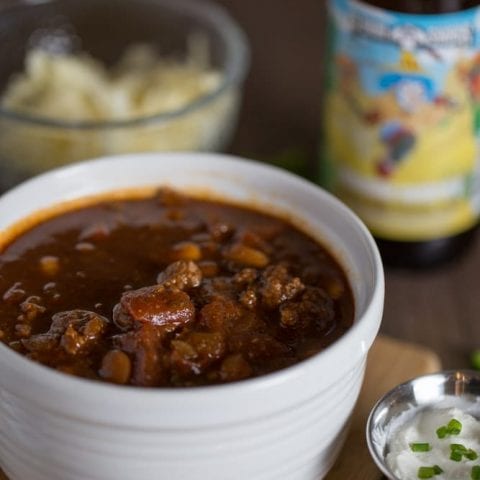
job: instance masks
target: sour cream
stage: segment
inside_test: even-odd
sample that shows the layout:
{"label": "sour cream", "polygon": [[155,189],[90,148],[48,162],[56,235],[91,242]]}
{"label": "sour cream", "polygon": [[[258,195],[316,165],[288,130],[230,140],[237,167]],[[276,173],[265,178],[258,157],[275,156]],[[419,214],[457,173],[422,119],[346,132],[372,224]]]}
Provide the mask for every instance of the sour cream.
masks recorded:
{"label": "sour cream", "polygon": [[[416,414],[402,422],[398,422],[393,428],[387,447],[386,463],[393,473],[401,480],[413,480],[419,478],[418,473],[420,467],[430,467],[437,465],[442,469],[443,473],[435,475],[433,479],[444,480],[467,480],[471,478],[472,467],[480,464],[480,423],[477,419],[458,408],[432,409],[419,410]],[[479,456],[476,460],[469,460],[464,457],[458,462],[450,459],[451,449],[451,444],[460,444],[476,452]],[[460,434],[456,435],[449,435],[439,439],[436,432],[439,427],[447,425],[453,419],[458,420],[462,426]],[[424,444],[429,443],[429,451],[421,452],[412,451],[411,444]]]}

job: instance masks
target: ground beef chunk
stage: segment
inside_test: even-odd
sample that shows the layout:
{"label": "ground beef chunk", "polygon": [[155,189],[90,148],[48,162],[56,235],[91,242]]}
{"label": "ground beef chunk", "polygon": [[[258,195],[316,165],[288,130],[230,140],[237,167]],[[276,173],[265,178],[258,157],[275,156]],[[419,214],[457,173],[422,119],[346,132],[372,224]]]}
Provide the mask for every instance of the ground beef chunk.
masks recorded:
{"label": "ground beef chunk", "polygon": [[223,334],[219,332],[208,333],[206,332],[193,332],[182,336],[177,340],[171,342],[172,351],[171,356],[171,365],[173,372],[173,376],[178,375],[184,377],[201,374],[210,366],[217,361],[223,358],[226,352],[226,342]]}
{"label": "ground beef chunk", "polygon": [[217,297],[201,308],[199,318],[200,324],[211,331],[219,331],[224,332],[230,329],[232,324],[238,321],[242,313],[241,309],[237,303],[231,299],[224,297]]}
{"label": "ground beef chunk", "polygon": [[335,314],[333,301],[324,290],[314,287],[307,287],[298,300],[287,302],[280,306],[280,323],[282,327],[293,329],[305,329],[313,326],[318,331],[328,331],[334,324]]}
{"label": "ground beef chunk", "polygon": [[247,285],[252,283],[257,279],[258,275],[259,275],[258,270],[251,268],[244,268],[239,272],[235,274],[233,278],[233,282],[240,285]]}
{"label": "ground beef chunk", "polygon": [[257,289],[249,287],[239,295],[239,300],[241,304],[245,307],[250,309],[254,309],[257,305],[258,301]]}
{"label": "ground beef chunk", "polygon": [[239,302],[245,307],[249,309],[253,309],[257,306],[258,300],[258,287],[256,281],[259,275],[258,270],[251,268],[244,268],[239,272],[234,275],[233,279],[233,283],[246,289],[240,293],[238,297]]}
{"label": "ground beef chunk", "polygon": [[268,308],[272,309],[277,307],[286,301],[292,299],[305,289],[305,287],[300,279],[301,278],[290,276],[285,266],[281,265],[274,265],[265,269],[261,276],[260,283],[261,283],[260,290],[263,304]]}
{"label": "ground beef chunk", "polygon": [[162,272],[157,276],[157,283],[167,288],[176,288],[180,290],[184,290],[194,288],[199,286],[202,280],[202,270],[192,261],[180,260],[171,264]]}
{"label": "ground beef chunk", "polygon": [[52,318],[52,322],[49,331],[43,334],[35,335],[27,339],[21,340],[22,344],[28,351],[35,352],[43,352],[60,347],[69,355],[87,354],[90,350],[90,347],[94,347],[105,333],[109,322],[106,318],[99,315],[93,312],[82,310],[73,310],[55,314]]}

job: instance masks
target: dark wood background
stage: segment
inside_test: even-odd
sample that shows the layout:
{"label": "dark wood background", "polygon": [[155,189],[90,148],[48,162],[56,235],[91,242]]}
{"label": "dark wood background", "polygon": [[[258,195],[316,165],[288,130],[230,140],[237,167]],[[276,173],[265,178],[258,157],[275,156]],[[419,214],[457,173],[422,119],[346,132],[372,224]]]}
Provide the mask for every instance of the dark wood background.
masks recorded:
{"label": "dark wood background", "polygon": [[[244,28],[250,40],[252,51],[252,65],[246,85],[244,103],[239,128],[232,147],[233,153],[256,158],[274,157],[292,149],[308,157],[311,166],[319,161],[320,124],[325,30],[325,9],[323,0],[218,0]],[[468,367],[470,352],[480,346],[480,238],[467,254],[450,265],[433,270],[417,272],[386,269],[386,302],[382,329],[383,333],[430,347],[440,355],[444,368]]]}

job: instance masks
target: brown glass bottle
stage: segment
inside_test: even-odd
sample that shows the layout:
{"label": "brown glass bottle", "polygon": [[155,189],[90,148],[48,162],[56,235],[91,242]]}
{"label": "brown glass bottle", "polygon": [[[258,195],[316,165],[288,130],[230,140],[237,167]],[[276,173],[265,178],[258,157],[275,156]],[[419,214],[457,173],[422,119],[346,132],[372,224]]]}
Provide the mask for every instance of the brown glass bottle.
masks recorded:
{"label": "brown glass bottle", "polygon": [[[460,257],[465,252],[475,239],[477,228],[474,227],[466,231],[456,235],[423,242],[401,242],[376,238],[380,250],[385,263],[391,266],[402,267],[431,267],[448,262]],[[412,14],[428,14],[449,13],[475,7],[480,4],[479,0],[369,0],[364,2],[383,9]]]}
{"label": "brown glass bottle", "polygon": [[[419,268],[434,267],[448,262],[458,258],[466,251],[476,237],[478,222],[477,225],[471,226],[463,231],[450,236],[418,241],[396,240],[389,238],[383,238],[374,231],[373,232],[385,264],[396,267]],[[419,15],[428,15],[453,13],[480,6],[480,0],[361,0],[361,3],[372,6],[392,12]],[[355,210],[355,204],[350,204]]]}

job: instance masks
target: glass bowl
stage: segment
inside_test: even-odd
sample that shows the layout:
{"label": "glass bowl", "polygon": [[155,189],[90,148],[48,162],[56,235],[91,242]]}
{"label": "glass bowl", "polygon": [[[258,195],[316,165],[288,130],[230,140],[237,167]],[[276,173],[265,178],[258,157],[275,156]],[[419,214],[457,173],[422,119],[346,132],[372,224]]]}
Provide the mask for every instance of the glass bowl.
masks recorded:
{"label": "glass bowl", "polygon": [[206,47],[211,67],[220,73],[221,79],[214,89],[178,109],[160,112],[141,117],[103,121],[78,120],[72,121],[27,114],[0,106],[0,190],[8,188],[26,178],[54,167],[84,159],[110,154],[152,151],[176,151],[180,150],[217,151],[226,147],[235,128],[242,86],[249,65],[249,51],[246,39],[241,30],[223,9],[207,1],[187,0],[43,0],[32,2],[20,1],[0,11],[0,93],[4,91],[13,74],[23,72],[26,54],[31,48],[48,39],[51,46],[71,52],[84,51],[107,66],[114,65],[130,45],[148,44],[157,50],[162,58],[186,59],[193,39],[200,40]]}

